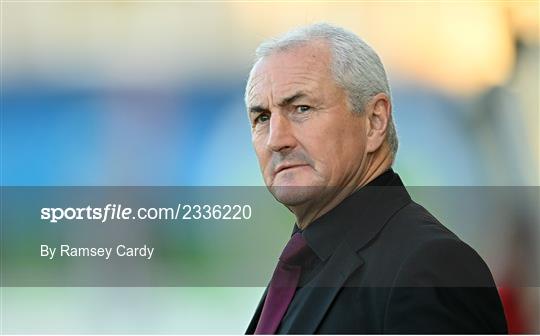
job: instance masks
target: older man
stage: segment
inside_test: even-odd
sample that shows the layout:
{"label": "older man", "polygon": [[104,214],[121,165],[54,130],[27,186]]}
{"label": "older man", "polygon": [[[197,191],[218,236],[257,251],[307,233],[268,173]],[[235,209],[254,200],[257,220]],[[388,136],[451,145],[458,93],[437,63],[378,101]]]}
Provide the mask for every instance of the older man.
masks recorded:
{"label": "older man", "polygon": [[390,90],[384,69],[377,54],[355,34],[329,24],[315,24],[294,30],[277,39],[263,43],[257,50],[257,60],[251,71],[246,89],[246,103],[251,123],[252,139],[265,182],[273,196],[295,214],[296,222],[291,239],[281,255],[269,285],[247,330],[247,334],[327,333],[506,333],[506,324],[500,301],[489,270],[477,253],[442,225],[425,209],[411,200],[398,175],[391,169],[398,145],[392,114]]}

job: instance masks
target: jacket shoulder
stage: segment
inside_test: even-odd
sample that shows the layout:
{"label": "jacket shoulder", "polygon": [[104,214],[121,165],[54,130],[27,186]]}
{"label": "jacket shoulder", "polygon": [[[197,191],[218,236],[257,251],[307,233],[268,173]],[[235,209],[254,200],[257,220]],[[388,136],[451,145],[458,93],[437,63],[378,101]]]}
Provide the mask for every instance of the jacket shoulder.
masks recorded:
{"label": "jacket shoulder", "polygon": [[366,263],[364,271],[369,278],[386,286],[421,286],[425,285],[438,286],[494,286],[491,274],[486,264],[474,249],[464,242],[442,224],[422,206],[414,202],[410,202],[393,215],[374,239],[358,253]]}
{"label": "jacket shoulder", "polygon": [[391,264],[393,269],[387,269],[387,275],[392,277],[389,294],[386,299],[383,327],[383,332],[396,333],[506,333],[507,329],[502,306],[489,268],[477,252],[442,224],[424,208],[416,203],[411,202],[392,217],[380,233],[381,246],[388,246],[393,252],[386,255],[387,260],[376,260],[382,269]]}

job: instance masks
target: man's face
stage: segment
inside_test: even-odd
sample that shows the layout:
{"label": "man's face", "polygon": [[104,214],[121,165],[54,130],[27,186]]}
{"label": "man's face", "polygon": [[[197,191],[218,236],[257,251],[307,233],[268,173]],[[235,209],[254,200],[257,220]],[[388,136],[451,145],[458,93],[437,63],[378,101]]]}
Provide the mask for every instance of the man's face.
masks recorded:
{"label": "man's face", "polygon": [[277,200],[287,205],[299,205],[321,196],[332,187],[342,188],[358,179],[365,152],[365,118],[352,113],[344,90],[337,85],[332,76],[330,66],[331,58],[329,49],[324,42],[313,42],[287,51],[277,53],[262,59],[255,65],[248,89],[248,111],[252,127],[252,140],[262,172],[265,183]]}

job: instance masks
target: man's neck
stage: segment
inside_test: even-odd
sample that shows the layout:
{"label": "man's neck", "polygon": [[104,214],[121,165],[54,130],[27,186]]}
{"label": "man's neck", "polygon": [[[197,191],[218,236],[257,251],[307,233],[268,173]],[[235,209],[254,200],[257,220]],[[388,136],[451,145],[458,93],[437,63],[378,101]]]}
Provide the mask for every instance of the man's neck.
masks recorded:
{"label": "man's neck", "polygon": [[320,197],[316,200],[307,204],[289,209],[295,214],[297,226],[301,229],[304,229],[314,221],[328,212],[337,206],[346,198],[359,189],[363,187],[390,168],[392,163],[392,157],[388,154],[381,158],[368,157],[365,170],[360,169],[358,173],[351,179],[351,182],[342,187],[329,187],[326,194],[323,192]]}

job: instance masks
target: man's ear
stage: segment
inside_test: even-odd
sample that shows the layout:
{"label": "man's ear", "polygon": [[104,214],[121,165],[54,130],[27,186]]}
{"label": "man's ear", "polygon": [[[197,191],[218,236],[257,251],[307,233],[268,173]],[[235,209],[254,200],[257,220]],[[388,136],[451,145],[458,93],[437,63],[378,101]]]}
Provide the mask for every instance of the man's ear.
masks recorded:
{"label": "man's ear", "polygon": [[390,120],[392,107],[388,96],[382,92],[373,97],[367,105],[365,110],[367,126],[366,151],[367,153],[371,153],[377,151],[385,141],[388,127]]}

